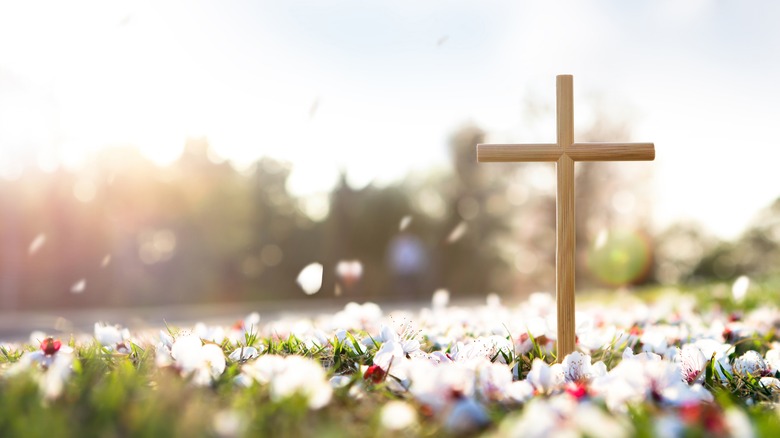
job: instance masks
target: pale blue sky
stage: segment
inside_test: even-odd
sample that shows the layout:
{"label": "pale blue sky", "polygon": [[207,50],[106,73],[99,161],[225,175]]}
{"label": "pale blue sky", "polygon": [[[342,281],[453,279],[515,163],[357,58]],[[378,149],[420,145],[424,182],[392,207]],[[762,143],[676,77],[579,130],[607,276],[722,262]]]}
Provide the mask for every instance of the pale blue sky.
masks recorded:
{"label": "pale blue sky", "polygon": [[773,128],[779,119],[780,3],[767,1],[745,3],[708,1],[600,2],[397,1],[223,2],[0,2],[0,173],[11,178],[23,166],[79,166],[92,150],[112,144],[133,143],[159,162],[174,160],[186,137],[206,135],[218,153],[241,168],[264,154],[291,161],[296,165],[290,188],[302,194],[329,189],[341,167],[347,170],[354,185],[390,181],[412,171],[445,166],[447,137],[464,122],[474,122],[488,130],[495,141],[554,141],[553,117],[529,117],[524,101],[553,108],[555,74],[575,74],[575,126],[585,128],[599,109],[634,126],[632,141],[655,141],[658,160],[632,166],[651,166],[655,173],[655,222],[660,227],[679,219],[695,219],[722,236],[733,236],[746,225],[756,210],[780,195],[780,179],[775,176],[780,147]]}

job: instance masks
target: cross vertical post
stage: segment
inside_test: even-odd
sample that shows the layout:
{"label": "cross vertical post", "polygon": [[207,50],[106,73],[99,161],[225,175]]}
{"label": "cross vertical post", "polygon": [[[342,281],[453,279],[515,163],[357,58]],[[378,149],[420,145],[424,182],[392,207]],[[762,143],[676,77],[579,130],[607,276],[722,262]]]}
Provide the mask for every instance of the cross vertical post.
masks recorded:
{"label": "cross vertical post", "polygon": [[557,144],[563,151],[556,164],[557,182],[556,211],[556,287],[558,352],[574,352],[575,344],[575,258],[576,250],[574,192],[575,183],[574,174],[574,162],[565,152],[573,143],[573,79],[571,75],[561,75],[556,78],[557,100]]}
{"label": "cross vertical post", "polygon": [[573,124],[573,77],[569,75],[559,75],[556,79],[556,90],[557,144],[477,144],[477,157],[479,162],[555,162],[557,177],[556,210],[556,295],[557,317],[557,356],[559,361],[575,350],[576,339],[575,328],[575,203],[574,192],[575,188],[574,165],[575,161],[636,161],[655,160],[654,143],[575,143]]}

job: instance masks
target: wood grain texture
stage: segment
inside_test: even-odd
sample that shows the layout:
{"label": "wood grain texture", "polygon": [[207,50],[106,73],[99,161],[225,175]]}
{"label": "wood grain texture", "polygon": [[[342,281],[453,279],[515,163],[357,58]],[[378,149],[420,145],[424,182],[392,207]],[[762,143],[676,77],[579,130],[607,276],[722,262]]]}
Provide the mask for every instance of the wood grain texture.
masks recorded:
{"label": "wood grain texture", "polygon": [[568,150],[574,142],[573,97],[573,77],[569,75],[559,75],[556,79],[556,96],[557,135],[558,145],[564,152],[557,162],[556,231],[556,294],[557,316],[557,353],[558,361],[562,361],[565,356],[573,352],[575,348],[575,255],[574,160],[568,156]]}
{"label": "wood grain texture", "polygon": [[556,144],[525,144],[521,145],[501,144],[479,144],[477,147],[477,158],[478,162],[556,162],[564,151]]}
{"label": "wood grain texture", "polygon": [[557,352],[559,361],[575,350],[575,261],[576,247],[574,197],[575,184],[574,173],[574,162],[570,157],[563,155],[556,164],[557,176],[557,188],[556,211],[557,215],[556,234],[556,292],[557,314]]}
{"label": "wood grain texture", "polygon": [[566,149],[566,154],[576,161],[652,161],[655,157],[654,143],[575,143]]}
{"label": "wood grain texture", "polygon": [[557,142],[559,146],[566,151],[570,145],[574,143],[573,102],[573,77],[570,75],[560,75],[556,77],[556,92],[557,96],[556,103],[557,127]]}

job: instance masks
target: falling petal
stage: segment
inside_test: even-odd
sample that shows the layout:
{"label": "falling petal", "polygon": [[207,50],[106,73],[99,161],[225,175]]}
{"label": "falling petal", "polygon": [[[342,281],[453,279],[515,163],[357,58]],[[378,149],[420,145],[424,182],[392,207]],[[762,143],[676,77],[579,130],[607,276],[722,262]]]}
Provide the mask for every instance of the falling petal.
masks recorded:
{"label": "falling petal", "polygon": [[399,226],[399,231],[403,231],[408,228],[412,221],[412,216],[410,215],[405,215],[401,220]]}
{"label": "falling petal", "polygon": [[732,295],[735,301],[739,302],[743,300],[749,288],[750,284],[750,279],[746,276],[742,275],[732,284]]}
{"label": "falling petal", "polygon": [[70,289],[71,293],[78,294],[83,293],[86,287],[86,281],[85,279],[81,279],[74,284],[73,285]]}
{"label": "falling petal", "polygon": [[106,254],[108,255],[105,255],[101,262],[101,267],[105,267],[110,263],[111,259],[111,255],[110,254]]}
{"label": "falling petal", "polygon": [[304,268],[299,274],[297,278],[297,282],[299,285],[307,295],[312,295],[318,292],[322,286],[323,274],[323,265],[319,263],[311,263]]}
{"label": "falling petal", "polygon": [[603,228],[597,235],[596,240],[595,238],[594,248],[597,249],[601,249],[605,245],[607,241],[608,235],[607,231]]}
{"label": "falling petal", "polygon": [[336,274],[347,288],[351,287],[361,278],[363,270],[363,266],[361,262],[357,260],[341,260],[336,267]]}
{"label": "falling petal", "polygon": [[33,240],[30,244],[28,248],[28,253],[31,255],[35,254],[41,247],[45,244],[46,238],[45,234],[39,233]]}
{"label": "falling petal", "polygon": [[467,224],[464,222],[460,222],[450,233],[446,239],[447,243],[453,243],[459,240],[465,233],[467,229]]}

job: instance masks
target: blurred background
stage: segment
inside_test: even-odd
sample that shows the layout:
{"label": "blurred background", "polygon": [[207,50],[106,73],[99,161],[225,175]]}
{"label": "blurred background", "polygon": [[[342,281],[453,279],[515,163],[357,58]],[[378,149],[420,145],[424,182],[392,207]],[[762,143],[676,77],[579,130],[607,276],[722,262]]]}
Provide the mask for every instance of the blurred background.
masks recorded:
{"label": "blurred background", "polygon": [[555,142],[555,74],[574,74],[576,141],[654,141],[657,161],[641,163],[581,163],[577,165],[577,290],[643,285],[730,281],[743,274],[758,279],[776,276],[780,262],[780,187],[775,168],[780,152],[773,126],[778,117],[780,58],[772,55],[780,44],[780,4],[766,1],[745,6],[707,1],[661,1],[644,5],[615,2],[537,4],[530,2],[346,2],[91,2],[35,4],[0,1],[0,311],[300,300],[428,301],[433,291],[444,287],[456,298],[497,294],[511,301],[537,290],[554,290],[555,176],[553,164],[476,164],[475,144],[485,142]]}

